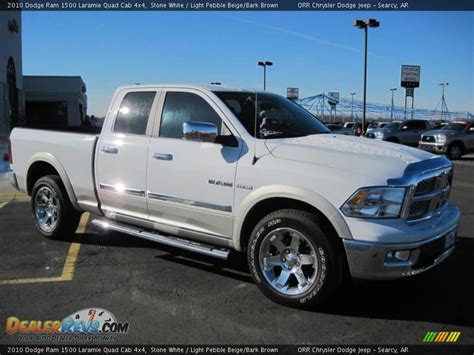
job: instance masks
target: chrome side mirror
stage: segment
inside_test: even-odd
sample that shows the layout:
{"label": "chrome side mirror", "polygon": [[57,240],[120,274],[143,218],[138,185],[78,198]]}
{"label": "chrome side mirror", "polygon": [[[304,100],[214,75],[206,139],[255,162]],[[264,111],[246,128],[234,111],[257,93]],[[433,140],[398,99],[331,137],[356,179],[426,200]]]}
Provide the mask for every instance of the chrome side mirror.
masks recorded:
{"label": "chrome side mirror", "polygon": [[203,142],[210,142],[214,143],[218,134],[218,129],[216,125],[210,123],[194,121],[190,121],[183,123],[183,139],[185,140]]}

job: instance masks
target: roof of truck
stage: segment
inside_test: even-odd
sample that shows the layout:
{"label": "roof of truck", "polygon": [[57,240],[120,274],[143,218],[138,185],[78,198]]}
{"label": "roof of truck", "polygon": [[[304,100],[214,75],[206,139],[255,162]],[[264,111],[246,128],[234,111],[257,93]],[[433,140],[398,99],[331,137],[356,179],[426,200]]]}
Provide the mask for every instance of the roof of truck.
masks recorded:
{"label": "roof of truck", "polygon": [[240,88],[223,85],[208,85],[186,84],[136,84],[132,85],[128,85],[119,87],[118,89],[123,89],[128,90],[126,89],[147,88],[182,88],[202,90],[216,92],[224,92],[222,91],[231,92],[255,92],[259,90],[257,90]]}

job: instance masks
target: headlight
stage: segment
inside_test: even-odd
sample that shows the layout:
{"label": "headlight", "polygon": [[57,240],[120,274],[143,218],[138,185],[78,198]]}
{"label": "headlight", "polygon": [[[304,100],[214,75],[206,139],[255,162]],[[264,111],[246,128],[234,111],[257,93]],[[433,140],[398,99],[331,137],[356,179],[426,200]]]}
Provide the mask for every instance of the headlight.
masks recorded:
{"label": "headlight", "polygon": [[434,137],[436,142],[438,142],[442,143],[446,142],[446,135],[444,134],[435,134]]}
{"label": "headlight", "polygon": [[376,187],[369,188],[362,188],[355,192],[345,203],[341,208],[342,212],[348,217],[367,218],[395,218],[399,217],[403,205],[406,189],[402,188]]}
{"label": "headlight", "polygon": [[378,138],[383,138],[384,135],[383,132],[378,131],[376,132],[375,133],[375,137]]}

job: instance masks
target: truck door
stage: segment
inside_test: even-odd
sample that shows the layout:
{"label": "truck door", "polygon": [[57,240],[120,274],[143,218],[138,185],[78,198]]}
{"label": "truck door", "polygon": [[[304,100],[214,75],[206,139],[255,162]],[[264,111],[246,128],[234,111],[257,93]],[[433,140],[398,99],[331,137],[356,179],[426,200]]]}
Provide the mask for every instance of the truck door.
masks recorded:
{"label": "truck door", "polygon": [[472,124],[467,128],[464,140],[468,151],[473,153],[474,149],[474,124]]}
{"label": "truck door", "polygon": [[420,121],[409,121],[405,123],[400,127],[400,132],[398,136],[401,144],[405,144],[411,146],[417,146],[422,133],[425,129],[425,125]]}
{"label": "truck door", "polygon": [[116,94],[116,98],[109,113],[98,142],[97,146],[95,166],[96,176],[96,183],[102,210],[107,214],[112,213],[144,219],[148,219],[148,213],[146,199],[146,168],[148,151],[153,122],[152,118],[159,96],[159,91],[150,89],[142,89],[138,90],[125,90]]}
{"label": "truck door", "polygon": [[236,168],[242,147],[241,143],[234,147],[208,142],[183,140],[183,123],[190,122],[210,123],[217,126],[219,134],[231,134],[223,114],[215,103],[206,95],[196,90],[181,90],[163,92],[161,116],[157,123],[150,144],[147,173],[148,207],[151,220],[158,229],[181,235],[205,240],[206,237],[231,238],[233,222],[233,208]]}

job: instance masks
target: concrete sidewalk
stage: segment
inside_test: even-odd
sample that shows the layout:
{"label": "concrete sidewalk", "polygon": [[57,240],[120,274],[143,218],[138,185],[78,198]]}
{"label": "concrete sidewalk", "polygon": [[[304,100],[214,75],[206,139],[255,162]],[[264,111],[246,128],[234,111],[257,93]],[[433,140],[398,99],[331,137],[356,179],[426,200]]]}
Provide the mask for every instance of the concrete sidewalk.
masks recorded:
{"label": "concrete sidewalk", "polygon": [[14,200],[19,201],[27,201],[31,198],[28,195],[21,193],[16,190],[10,185],[8,173],[0,173],[0,207]]}
{"label": "concrete sidewalk", "polygon": [[11,201],[16,200],[23,200],[21,201],[29,200],[29,196],[25,194],[21,193],[16,190],[10,185],[8,173],[10,169],[9,162],[4,160],[5,155],[7,154],[8,148],[7,144],[3,143],[0,143],[0,205],[3,205]]}

